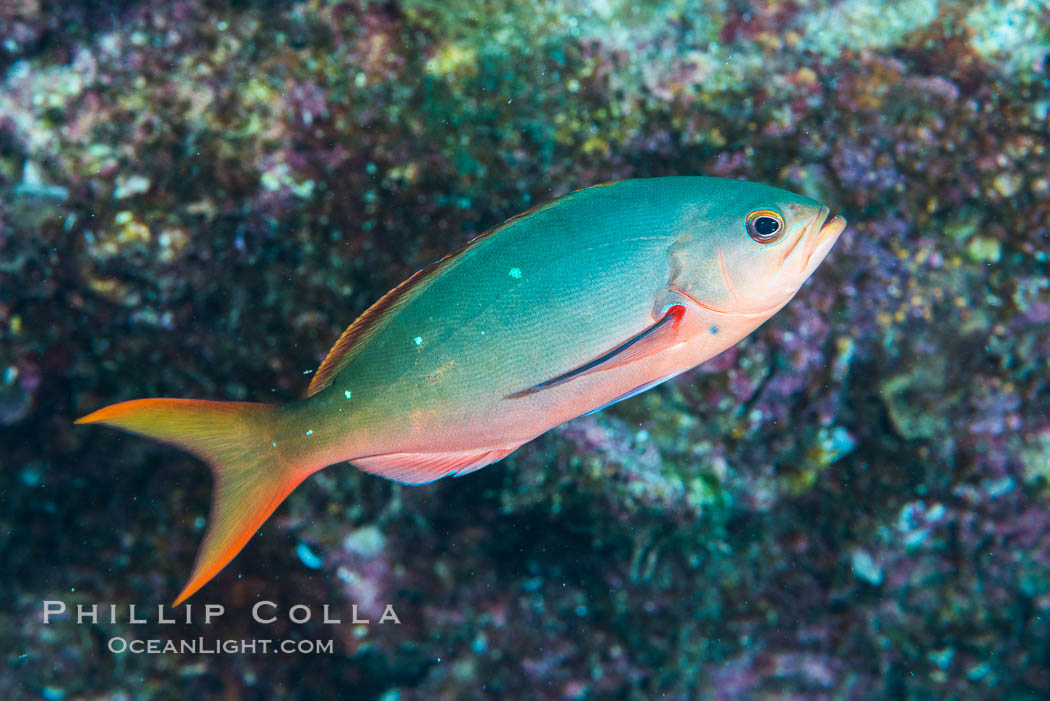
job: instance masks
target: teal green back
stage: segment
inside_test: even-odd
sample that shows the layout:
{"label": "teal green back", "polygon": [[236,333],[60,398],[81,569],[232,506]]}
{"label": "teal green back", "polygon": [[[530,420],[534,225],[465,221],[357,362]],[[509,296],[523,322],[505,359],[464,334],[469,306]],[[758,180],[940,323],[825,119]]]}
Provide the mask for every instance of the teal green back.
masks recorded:
{"label": "teal green back", "polygon": [[[370,335],[349,352],[347,365],[318,397],[352,394],[354,407],[379,420],[393,420],[421,407],[453,409],[466,402],[479,409],[580,365],[600,355],[652,323],[657,296],[666,291],[671,272],[668,253],[676,238],[719,202],[734,203],[736,181],[682,177],[623,181],[578,191],[516,219],[485,236],[423,278],[380,317]],[[755,184],[738,182],[743,191],[754,195]]]}

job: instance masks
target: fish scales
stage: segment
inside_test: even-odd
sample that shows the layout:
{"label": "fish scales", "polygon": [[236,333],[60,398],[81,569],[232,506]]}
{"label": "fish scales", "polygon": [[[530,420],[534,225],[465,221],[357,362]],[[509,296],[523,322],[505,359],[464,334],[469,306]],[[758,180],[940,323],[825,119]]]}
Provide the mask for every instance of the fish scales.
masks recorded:
{"label": "fish scales", "polygon": [[718,178],[672,177],[622,181],[584,189],[520,215],[409,279],[367,310],[341,337],[318,370],[305,399],[285,406],[161,398],[128,401],[100,409],[77,423],[100,423],[179,446],[207,462],[215,475],[211,516],[189,579],[175,602],[181,603],[222,570],[289,493],[311,473],[346,460],[365,471],[411,485],[467,474],[498,460],[554,426],[644,391],[728,349],[782,308],[828,254],[846,224],[820,203],[767,185]]}

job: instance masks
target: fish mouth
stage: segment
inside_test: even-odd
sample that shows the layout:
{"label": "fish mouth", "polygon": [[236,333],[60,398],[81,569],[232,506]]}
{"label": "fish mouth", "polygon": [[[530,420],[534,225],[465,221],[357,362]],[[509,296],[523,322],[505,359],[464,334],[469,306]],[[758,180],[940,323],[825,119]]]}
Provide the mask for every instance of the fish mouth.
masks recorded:
{"label": "fish mouth", "polygon": [[805,237],[808,239],[803,266],[804,271],[811,270],[822,261],[845,228],[847,222],[844,217],[837,215],[832,216],[830,208],[822,207],[819,215],[814,218]]}

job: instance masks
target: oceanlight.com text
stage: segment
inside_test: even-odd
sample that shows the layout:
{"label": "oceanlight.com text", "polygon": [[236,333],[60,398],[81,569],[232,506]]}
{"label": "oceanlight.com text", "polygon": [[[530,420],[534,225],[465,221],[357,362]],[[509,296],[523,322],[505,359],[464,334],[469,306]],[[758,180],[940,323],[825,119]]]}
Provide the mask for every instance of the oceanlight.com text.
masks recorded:
{"label": "oceanlight.com text", "polygon": [[142,639],[118,637],[109,638],[107,645],[110,652],[116,654],[321,654],[332,654],[334,650],[334,640],[309,640],[235,639],[199,638],[182,640]]}

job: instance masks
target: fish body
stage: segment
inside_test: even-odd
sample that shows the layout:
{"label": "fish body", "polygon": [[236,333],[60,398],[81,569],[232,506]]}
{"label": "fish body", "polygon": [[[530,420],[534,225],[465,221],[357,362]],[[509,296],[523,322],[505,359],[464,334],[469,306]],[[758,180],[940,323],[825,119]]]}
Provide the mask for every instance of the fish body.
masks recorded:
{"label": "fish body", "polygon": [[132,401],[108,407],[81,419],[85,423],[100,422],[178,445],[208,461],[216,477],[212,513],[192,577],[177,602],[184,600],[226,564],[290,491],[315,470],[348,460],[360,469],[405,483],[418,484],[483,468],[553,427],[660,383],[731,347],[786,304],[829,251],[846,223],[818,202],[775,188],[742,181],[693,176],[620,181],[581,190],[518,216],[420,272],[382,298],[347,329],[318,370],[304,400],[285,406],[161,399]]}

